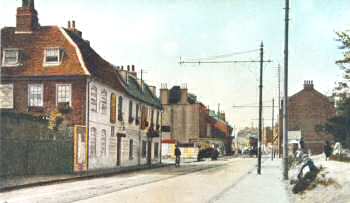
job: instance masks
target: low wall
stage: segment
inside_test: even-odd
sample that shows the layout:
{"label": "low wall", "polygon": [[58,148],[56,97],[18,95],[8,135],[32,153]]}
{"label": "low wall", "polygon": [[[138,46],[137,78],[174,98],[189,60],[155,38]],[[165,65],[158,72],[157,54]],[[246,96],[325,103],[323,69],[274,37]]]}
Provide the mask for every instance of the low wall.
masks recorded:
{"label": "low wall", "polygon": [[58,174],[73,173],[73,145],[72,130],[68,128],[64,131],[57,131],[48,129],[48,122],[40,118],[37,118],[26,115],[21,115],[13,113],[0,113],[0,176],[20,176]]}

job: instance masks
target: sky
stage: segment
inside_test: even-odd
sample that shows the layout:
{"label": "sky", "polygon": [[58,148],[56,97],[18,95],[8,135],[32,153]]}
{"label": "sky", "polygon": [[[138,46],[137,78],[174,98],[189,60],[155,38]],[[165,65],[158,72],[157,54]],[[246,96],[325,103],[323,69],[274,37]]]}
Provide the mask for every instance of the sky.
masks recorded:
{"label": "sky", "polygon": [[[217,110],[220,103],[220,110],[225,111],[228,122],[237,130],[249,126],[257,126],[258,108],[237,108],[232,106],[258,105],[258,93],[259,63],[209,64],[178,64],[180,58],[187,61],[200,58],[210,58],[214,56],[229,55],[225,58],[216,58],[216,61],[225,60],[259,60],[259,47],[262,40],[264,44],[264,58],[273,62],[264,64],[263,104],[271,107],[272,99],[278,100],[278,64],[281,64],[281,76],[283,74],[284,30],[284,0],[134,0],[102,0],[98,1],[88,0],[36,0],[35,5],[39,15],[40,25],[57,25],[66,28],[68,20],[76,20],[77,28],[83,32],[83,38],[89,40],[93,48],[104,58],[115,65],[135,64],[137,71],[145,70],[144,79],[151,85],[156,85],[158,90],[163,82],[170,88],[174,85],[187,85],[189,92],[196,94],[198,99],[211,109]],[[337,81],[341,80],[342,73],[334,61],[342,57],[342,51],[338,49],[335,32],[350,29],[350,5],[348,0],[291,0],[289,54],[289,96],[303,89],[304,80],[313,80],[316,89],[325,95],[330,95]],[[21,5],[21,0],[0,0],[0,27],[15,26],[16,8]],[[271,126],[272,109],[264,107],[265,126]]]}

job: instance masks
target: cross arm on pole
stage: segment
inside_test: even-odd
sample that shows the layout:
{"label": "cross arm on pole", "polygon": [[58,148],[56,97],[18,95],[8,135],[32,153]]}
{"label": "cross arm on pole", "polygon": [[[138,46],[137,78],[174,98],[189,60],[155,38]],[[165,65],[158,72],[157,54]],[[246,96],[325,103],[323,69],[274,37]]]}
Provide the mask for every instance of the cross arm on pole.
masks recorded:
{"label": "cross arm on pole", "polygon": [[[259,108],[259,106],[231,106],[234,108]],[[268,108],[277,108],[279,107],[271,106],[263,106],[261,107]]]}
{"label": "cross arm on pole", "polygon": [[[179,63],[180,65],[185,64],[200,64],[198,65],[203,64],[220,64],[237,63],[259,63],[262,61],[256,60],[238,60],[222,61],[184,61],[180,60]],[[264,60],[263,63],[269,63],[274,62],[271,60]]]}

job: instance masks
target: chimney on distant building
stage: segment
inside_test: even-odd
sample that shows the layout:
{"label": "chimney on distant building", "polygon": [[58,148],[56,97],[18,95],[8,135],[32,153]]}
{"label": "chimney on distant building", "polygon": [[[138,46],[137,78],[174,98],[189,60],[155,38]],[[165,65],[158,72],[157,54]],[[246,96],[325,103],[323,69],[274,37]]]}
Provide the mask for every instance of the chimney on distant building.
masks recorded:
{"label": "chimney on distant building", "polygon": [[187,85],[185,84],[183,84],[180,91],[181,92],[180,103],[181,104],[188,104],[188,92]]}
{"label": "chimney on distant building", "polygon": [[[68,21],[68,27],[67,29],[72,32],[76,34],[81,38],[82,38],[82,32],[77,29],[76,26],[76,21],[74,20],[70,21]],[[89,41],[88,44],[90,44]]]}
{"label": "chimney on distant building", "polygon": [[156,96],[156,86],[148,86],[154,96]]}
{"label": "chimney on distant building", "polygon": [[31,33],[35,30],[40,27],[40,26],[38,18],[38,14],[35,8],[34,4],[34,0],[22,0],[22,6],[18,8],[17,7],[16,22],[16,33]]}
{"label": "chimney on distant building", "polygon": [[137,77],[137,72],[135,70],[135,65],[131,65],[131,67],[130,74],[134,76],[136,79]]}
{"label": "chimney on distant building", "polygon": [[226,116],[225,112],[221,112],[220,114],[220,118],[222,121],[226,121]]}
{"label": "chimney on distant building", "polygon": [[313,90],[314,89],[314,85],[312,80],[308,80],[304,81],[304,89],[307,90]]}
{"label": "chimney on distant building", "polygon": [[167,88],[167,84],[163,83],[161,84],[160,95],[160,100],[162,105],[166,105],[169,104],[169,89]]}

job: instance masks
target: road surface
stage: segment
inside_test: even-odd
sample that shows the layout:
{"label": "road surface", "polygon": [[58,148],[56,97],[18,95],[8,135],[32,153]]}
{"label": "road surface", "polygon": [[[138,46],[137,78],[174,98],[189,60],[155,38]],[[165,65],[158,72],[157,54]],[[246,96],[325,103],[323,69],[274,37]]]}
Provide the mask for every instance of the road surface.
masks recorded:
{"label": "road surface", "polygon": [[172,202],[191,203],[216,202],[221,196],[231,189],[237,186],[242,179],[255,170],[256,159],[245,158],[234,158],[215,161],[208,161],[189,163],[183,164],[179,169],[172,166],[143,171],[134,172],[125,174],[118,174],[113,176],[63,183],[52,185],[41,186],[0,193],[0,203],[66,203],[70,202],[83,203],[112,203],[119,202],[132,203],[137,202],[148,203],[174,203]]}

